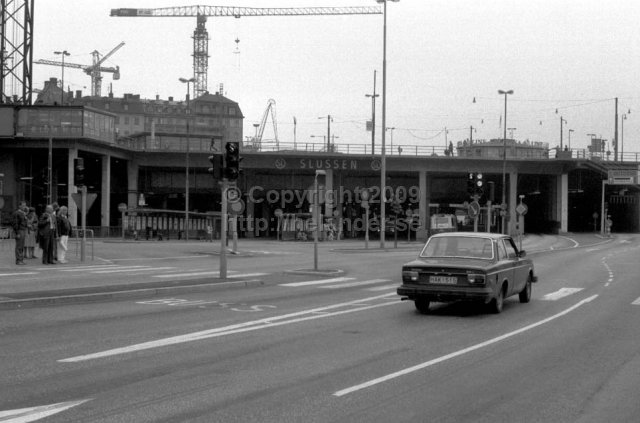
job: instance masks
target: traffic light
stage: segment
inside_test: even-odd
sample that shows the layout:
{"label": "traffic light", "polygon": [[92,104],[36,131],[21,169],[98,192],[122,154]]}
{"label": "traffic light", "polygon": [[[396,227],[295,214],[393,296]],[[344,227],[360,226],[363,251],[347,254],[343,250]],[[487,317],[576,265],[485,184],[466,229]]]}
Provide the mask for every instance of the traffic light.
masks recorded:
{"label": "traffic light", "polygon": [[467,183],[467,190],[468,194],[473,195],[475,191],[475,177],[474,173],[470,173],[468,174]]}
{"label": "traffic light", "polygon": [[475,176],[475,194],[480,195],[484,194],[483,193],[483,177],[482,173],[477,173]]}
{"label": "traffic light", "polygon": [[231,181],[234,181],[238,179],[240,171],[240,163],[241,159],[239,155],[239,142],[227,142],[225,146],[224,160],[225,164],[224,167],[224,177]]}
{"label": "traffic light", "polygon": [[222,156],[220,155],[212,155],[208,157],[208,158],[211,164],[211,168],[208,168],[208,172],[212,175],[213,179],[219,179],[221,178],[222,170]]}
{"label": "traffic light", "polygon": [[77,186],[83,186],[85,185],[84,180],[84,169],[85,171],[84,163],[84,159],[82,158],[74,158],[74,185]]}

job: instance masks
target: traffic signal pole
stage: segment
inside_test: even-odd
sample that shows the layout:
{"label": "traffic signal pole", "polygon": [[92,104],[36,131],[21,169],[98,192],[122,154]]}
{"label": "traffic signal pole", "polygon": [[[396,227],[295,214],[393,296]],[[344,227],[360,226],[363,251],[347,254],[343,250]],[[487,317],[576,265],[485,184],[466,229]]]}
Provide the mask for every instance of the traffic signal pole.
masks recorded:
{"label": "traffic signal pole", "polygon": [[221,233],[220,256],[220,263],[219,267],[220,269],[219,276],[222,280],[227,278],[227,260],[226,253],[227,245],[226,247],[227,233],[227,204],[228,182],[227,178],[223,178],[221,183],[222,185],[222,193],[221,216]]}

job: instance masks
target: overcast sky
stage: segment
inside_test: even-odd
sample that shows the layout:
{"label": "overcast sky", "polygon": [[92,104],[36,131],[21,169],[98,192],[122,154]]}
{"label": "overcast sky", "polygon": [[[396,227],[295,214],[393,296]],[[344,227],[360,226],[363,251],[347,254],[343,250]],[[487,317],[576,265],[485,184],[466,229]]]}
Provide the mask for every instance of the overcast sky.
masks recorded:
{"label": "overcast sky", "polygon": [[[614,98],[619,97],[619,114],[628,113],[624,126],[624,152],[640,152],[640,97],[637,72],[640,68],[640,2],[634,0],[607,2],[600,0],[402,0],[388,3],[387,64],[387,127],[395,127],[393,145],[445,145],[444,127],[448,128],[447,140],[455,142],[469,137],[469,127],[477,128],[473,138],[501,138],[504,100],[497,90],[515,90],[508,100],[507,124],[516,139],[547,142],[553,147],[560,143],[560,116],[568,121],[564,127],[564,143],[568,143],[568,130],[572,128],[571,147],[585,148],[591,132],[610,140],[614,132]],[[371,115],[371,100],[364,95],[373,91],[373,70],[378,70],[377,91],[381,92],[383,15],[209,18],[209,91],[214,92],[222,82],[226,96],[239,103],[245,118],[244,135],[254,135],[254,124],[260,121],[270,98],[275,100],[280,143],[293,143],[293,117],[297,118],[297,143],[323,141],[315,136],[326,135],[326,121],[317,117],[333,115],[332,131],[338,144],[371,144],[364,125]],[[221,0],[203,3],[196,0],[35,0],[34,59],[59,59],[52,51],[65,49],[71,53],[68,62],[90,64],[93,49],[105,54],[123,40],[126,44],[104,64],[121,68],[121,79],[113,82],[110,74],[103,74],[103,96],[112,82],[115,97],[129,92],[147,98],[185,97],[186,88],[177,78],[193,76],[192,55],[196,18],[128,18],[108,16],[111,8],[154,8],[197,4],[256,7],[376,6],[375,0]],[[65,86],[90,94],[90,78],[80,70],[65,69]],[[34,86],[39,89],[50,76],[60,77],[60,68],[34,64]],[[377,102],[377,127],[381,125],[381,98]],[[270,120],[264,138],[274,138]]]}

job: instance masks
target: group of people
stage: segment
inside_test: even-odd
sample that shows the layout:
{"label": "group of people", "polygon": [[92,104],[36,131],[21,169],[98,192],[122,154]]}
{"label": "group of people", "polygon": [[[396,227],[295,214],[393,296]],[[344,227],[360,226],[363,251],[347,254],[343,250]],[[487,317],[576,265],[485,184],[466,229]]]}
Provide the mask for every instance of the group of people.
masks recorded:
{"label": "group of people", "polygon": [[15,236],[15,251],[16,265],[26,265],[25,259],[35,259],[36,245],[42,250],[42,264],[66,263],[66,253],[68,249],[68,239],[72,229],[68,216],[68,210],[66,206],[61,207],[56,203],[46,206],[42,215],[38,217],[34,207],[28,207],[25,201],[21,201],[13,215],[12,224]]}

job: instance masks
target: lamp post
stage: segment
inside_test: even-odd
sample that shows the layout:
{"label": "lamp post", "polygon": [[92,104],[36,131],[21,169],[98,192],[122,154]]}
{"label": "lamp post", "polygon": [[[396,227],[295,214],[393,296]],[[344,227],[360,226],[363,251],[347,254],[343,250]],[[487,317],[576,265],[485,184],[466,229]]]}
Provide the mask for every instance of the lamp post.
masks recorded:
{"label": "lamp post", "polygon": [[319,195],[318,176],[326,176],[326,170],[316,170],[314,180],[314,189],[315,193],[314,200],[315,221],[314,240],[314,270],[318,270],[318,237],[319,229],[321,224],[320,220],[321,220],[320,206]]}
{"label": "lamp post", "polygon": [[563,148],[563,124],[567,124],[567,120],[560,116],[560,148],[561,152]]}
{"label": "lamp post", "polygon": [[518,129],[516,128],[510,127],[512,128],[507,128],[507,129],[509,132],[509,138],[513,140],[514,138],[514,131]]}
{"label": "lamp post", "polygon": [[502,212],[502,232],[506,233],[505,227],[506,217],[506,143],[507,135],[506,137],[507,125],[507,95],[511,95],[515,92],[512,90],[504,91],[506,90],[500,90],[497,92],[501,95],[504,95],[504,125],[503,148],[503,158],[502,181],[502,201],[501,205],[503,209]]}
{"label": "lamp post", "polygon": [[327,148],[327,152],[331,152],[331,133],[330,124],[332,120],[333,120],[331,115],[327,115],[326,117],[320,117],[317,119],[327,119],[327,134],[326,138]]}
{"label": "lamp post", "polygon": [[393,131],[397,128],[393,127],[386,128],[387,131],[390,131],[391,135],[390,142],[390,150],[392,155],[393,153]]}
{"label": "lamp post", "polygon": [[64,105],[64,76],[65,60],[65,56],[69,56],[71,54],[65,50],[62,51],[54,51],[54,54],[63,56],[62,57],[62,64],[61,85],[61,106]]}
{"label": "lamp post", "polygon": [[371,142],[372,150],[372,155],[376,154],[375,153],[375,101],[376,97],[379,97],[379,94],[376,94],[376,75],[377,71],[375,69],[374,72],[373,94],[365,94],[365,97],[371,97],[372,101],[372,126],[371,130],[372,134]]}
{"label": "lamp post", "polygon": [[[380,200],[381,204],[380,211],[380,246],[383,250],[385,247],[385,225],[386,185],[386,158],[385,145],[386,139],[385,135],[386,131],[382,130],[381,149],[381,175]],[[376,0],[377,3],[383,3],[383,47],[382,92],[382,129],[386,128],[386,62],[387,40],[387,5],[388,1],[398,2],[400,0]]]}
{"label": "lamp post", "polygon": [[196,82],[194,77],[188,79],[184,78],[179,78],[179,81],[187,84],[187,107],[186,130],[187,134],[186,141],[185,170],[185,220],[184,224],[185,234],[185,241],[189,241],[189,168],[190,138],[189,140],[190,133],[190,129],[189,125],[190,121],[190,84]]}
{"label": "lamp post", "polygon": [[623,158],[624,148],[623,150],[624,134],[624,122],[627,118],[627,114],[623,114],[621,118],[621,140],[620,145],[621,149],[620,156],[620,161],[624,161]]}
{"label": "lamp post", "polygon": [[[322,138],[323,140],[323,145],[327,144],[330,141],[327,141],[326,135],[310,135],[310,138]],[[313,148],[315,152],[315,144]]]}
{"label": "lamp post", "polygon": [[[257,135],[260,124],[256,123],[253,124],[253,125],[255,129],[254,145],[254,148],[258,143],[258,139]],[[261,151],[261,147],[262,146],[258,147]]]}
{"label": "lamp post", "polygon": [[571,150],[571,146],[570,142],[571,140],[571,133],[575,131],[573,129],[569,129],[568,132],[568,149]]}

